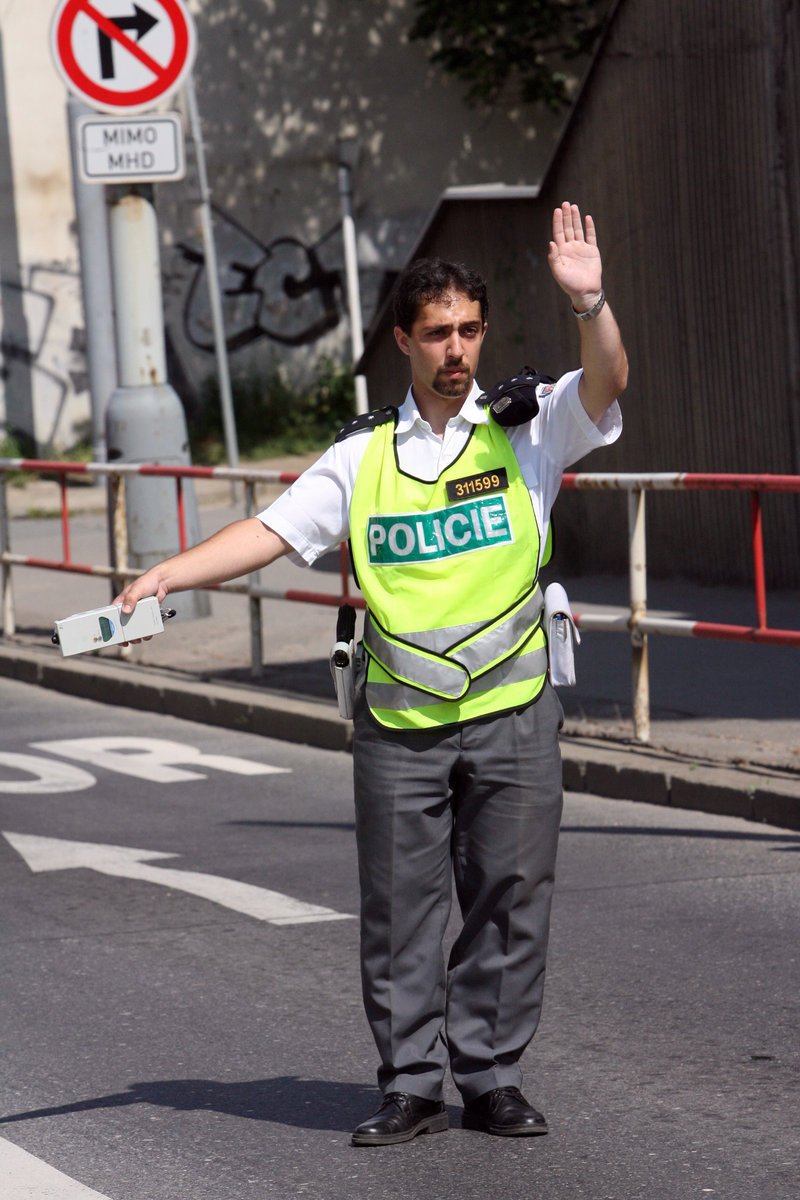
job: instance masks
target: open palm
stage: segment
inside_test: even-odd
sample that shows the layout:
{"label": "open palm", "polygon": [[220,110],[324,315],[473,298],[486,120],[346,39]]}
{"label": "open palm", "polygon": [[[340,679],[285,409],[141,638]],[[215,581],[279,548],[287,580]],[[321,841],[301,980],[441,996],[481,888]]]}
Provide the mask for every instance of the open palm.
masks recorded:
{"label": "open palm", "polygon": [[549,247],[548,262],[554,278],[561,288],[575,301],[599,294],[602,284],[602,264],[592,217],[587,215],[585,219],[585,233],[578,206],[566,202],[554,211],[552,240]]}

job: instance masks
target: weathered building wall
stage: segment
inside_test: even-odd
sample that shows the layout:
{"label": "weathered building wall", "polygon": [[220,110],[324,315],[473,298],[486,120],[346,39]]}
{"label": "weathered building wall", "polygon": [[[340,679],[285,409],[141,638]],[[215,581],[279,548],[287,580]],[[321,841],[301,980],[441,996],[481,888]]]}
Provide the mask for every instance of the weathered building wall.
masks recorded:
{"label": "weathered building wall", "polygon": [[[427,64],[425,47],[403,40],[414,11],[411,0],[191,0],[199,42],[195,79],[207,146],[232,370],[266,373],[275,365],[302,376],[324,353],[347,359],[349,334],[341,276],[343,264],[336,171],[336,143],[339,133],[358,134],[364,149],[354,184],[365,315],[368,320],[387,281],[402,264],[440,193],[448,185],[494,180],[535,182],[548,158],[561,122],[539,112],[512,107],[489,116],[465,108],[461,87]],[[50,59],[48,31],[56,0],[0,1],[2,48],[0,87],[0,273],[3,313],[0,437],[7,424],[35,436],[41,447],[70,445],[88,424],[90,412],[82,347],[83,331],[63,86]],[[163,242],[162,262],[172,381],[185,396],[216,371],[204,263],[197,216],[197,178],[190,145],[187,180],[155,187]]]}
{"label": "weathered building wall", "polygon": [[[799,268],[800,140],[799,58],[800,6],[777,0],[705,0],[700,21],[693,0],[624,0],[536,201],[446,202],[423,239],[418,251],[465,259],[485,272],[490,282],[490,338],[480,376],[488,383],[527,362],[554,375],[576,364],[579,337],[565,297],[552,283],[546,261],[550,213],[565,198],[594,214],[604,255],[606,291],[622,326],[631,362],[631,385],[624,402],[626,432],[616,447],[591,455],[587,470],[800,472]],[[696,495],[652,496],[648,517],[650,565],[655,572],[685,574],[712,581],[739,581],[751,577],[748,497]],[[574,569],[621,569],[625,561],[625,510],[621,497],[564,493],[558,503],[559,558]],[[786,586],[800,584],[800,505],[791,497],[769,497],[765,508],[769,578]],[[386,404],[394,377],[404,382],[403,364],[396,362],[387,318],[367,357],[371,397]]]}
{"label": "weathered building wall", "polygon": [[[337,138],[341,132],[359,137],[362,157],[353,183],[364,319],[367,325],[391,280],[406,260],[443,187],[483,181],[536,182],[548,160],[563,120],[516,105],[490,115],[465,108],[461,87],[427,65],[424,47],[403,40],[413,12],[413,0],[355,3],[344,0],[221,0],[195,5],[200,47],[196,76],[211,173],[226,319],[234,372],[275,363],[301,375],[326,353],[347,359],[349,341],[337,181]],[[193,383],[212,370],[210,315],[201,248],[194,226],[194,183],[191,173],[185,185],[160,189],[159,204],[170,245],[165,252],[170,334],[177,359]]]}
{"label": "weathered building wall", "polygon": [[61,431],[79,426],[89,415],[83,340],[83,322],[72,220],[71,181],[63,88],[52,67],[47,32],[52,6],[45,0],[16,5],[6,1],[0,7],[0,440],[6,424],[24,430],[45,446]]}

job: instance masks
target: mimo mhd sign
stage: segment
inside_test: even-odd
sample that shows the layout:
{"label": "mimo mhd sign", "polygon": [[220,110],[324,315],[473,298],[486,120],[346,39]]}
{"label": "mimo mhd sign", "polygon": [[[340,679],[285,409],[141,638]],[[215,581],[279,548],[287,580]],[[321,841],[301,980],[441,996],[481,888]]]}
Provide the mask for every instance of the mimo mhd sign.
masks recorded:
{"label": "mimo mhd sign", "polygon": [[174,112],[149,116],[135,117],[87,116],[79,118],[77,125],[78,162],[81,180],[88,183],[110,183],[126,181],[154,182],[181,179],[185,173],[184,141],[180,116]]}
{"label": "mimo mhd sign", "polygon": [[183,0],[59,0],[51,25],[51,47],[55,64],[68,88],[92,107],[100,111],[123,113],[145,112],[178,89],[191,69],[196,49],[196,35],[193,21]]}

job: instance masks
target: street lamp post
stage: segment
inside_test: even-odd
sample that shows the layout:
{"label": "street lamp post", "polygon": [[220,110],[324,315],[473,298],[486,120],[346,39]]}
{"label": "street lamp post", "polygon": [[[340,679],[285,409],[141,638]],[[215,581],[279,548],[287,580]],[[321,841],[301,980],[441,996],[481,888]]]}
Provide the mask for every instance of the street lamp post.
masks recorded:
{"label": "street lamp post", "polygon": [[[353,366],[359,361],[363,353],[364,346],[355,225],[353,216],[352,191],[352,180],[358,161],[360,151],[359,140],[351,136],[343,136],[338,139],[337,148],[339,192],[340,196],[347,296],[350,324]],[[366,377],[357,373],[355,380],[356,411],[359,415],[369,411]]]}

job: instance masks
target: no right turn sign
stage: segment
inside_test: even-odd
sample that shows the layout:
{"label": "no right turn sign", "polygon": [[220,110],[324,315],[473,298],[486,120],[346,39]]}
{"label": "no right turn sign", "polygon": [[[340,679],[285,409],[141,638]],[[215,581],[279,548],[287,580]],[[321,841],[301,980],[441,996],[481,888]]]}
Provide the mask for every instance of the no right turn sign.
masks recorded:
{"label": "no right turn sign", "polygon": [[179,88],[192,66],[196,47],[194,23],[182,0],[96,0],[60,0],[51,24],[51,46],[56,66],[69,89],[99,111],[133,114],[147,110]]}

